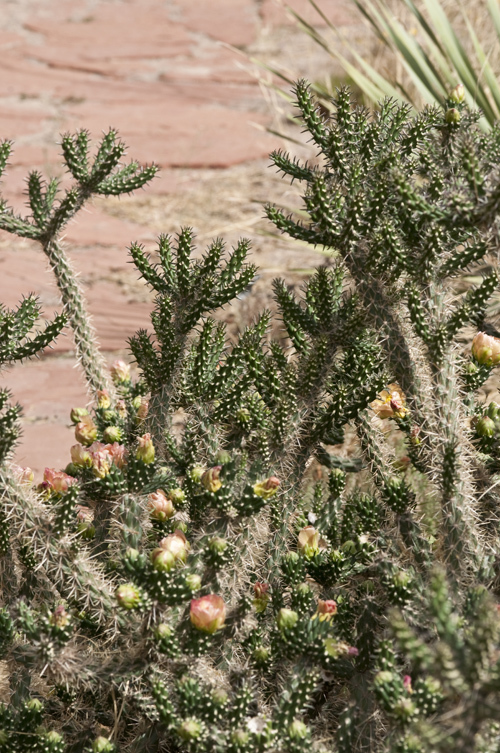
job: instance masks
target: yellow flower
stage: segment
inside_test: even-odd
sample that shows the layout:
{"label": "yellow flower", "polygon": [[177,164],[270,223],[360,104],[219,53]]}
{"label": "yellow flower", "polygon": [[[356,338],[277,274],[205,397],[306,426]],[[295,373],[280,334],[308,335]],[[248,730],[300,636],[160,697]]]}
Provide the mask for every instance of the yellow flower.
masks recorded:
{"label": "yellow flower", "polygon": [[378,398],[373,401],[370,406],[376,415],[380,418],[403,418],[406,413],[406,401],[405,396],[400,386],[396,383],[390,383],[388,387],[379,394]]}

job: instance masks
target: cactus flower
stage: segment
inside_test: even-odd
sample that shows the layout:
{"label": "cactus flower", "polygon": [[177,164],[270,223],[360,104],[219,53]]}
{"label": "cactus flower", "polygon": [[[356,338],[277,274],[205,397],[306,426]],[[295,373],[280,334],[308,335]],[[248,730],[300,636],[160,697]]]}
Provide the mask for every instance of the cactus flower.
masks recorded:
{"label": "cactus flower", "polygon": [[297,547],[298,547],[299,552],[309,559],[322,550],[326,548],[326,544],[325,540],[321,538],[320,532],[311,525],[309,525],[302,529],[299,534]]}
{"label": "cactus flower", "polygon": [[336,614],[337,610],[337,603],[333,600],[324,600],[318,599],[317,611],[313,617],[317,618],[321,621],[330,621],[332,617]]}
{"label": "cactus flower", "polygon": [[226,606],[221,596],[213,594],[209,594],[198,599],[192,599],[190,607],[190,620],[192,625],[198,630],[211,634],[222,628],[225,622],[226,612]]}
{"label": "cactus flower", "polygon": [[151,438],[151,434],[147,433],[138,438],[138,447],[136,451],[136,459],[141,461],[146,464],[150,464],[154,462],[155,458],[155,449]]}
{"label": "cactus flower", "polygon": [[64,605],[58,605],[52,614],[49,620],[50,624],[58,628],[63,628],[67,626],[70,620],[70,617],[66,611]]}
{"label": "cactus flower", "polygon": [[111,400],[108,391],[104,389],[105,390],[97,390],[97,407],[103,410],[108,410],[111,406]]}
{"label": "cactus flower", "polygon": [[205,470],[201,477],[201,483],[204,488],[208,491],[212,493],[216,492],[222,487],[222,483],[220,480],[220,472],[222,468],[221,464]]}
{"label": "cactus flower", "polygon": [[121,399],[120,399],[116,402],[115,409],[116,413],[119,417],[120,418],[126,418],[127,414],[127,408],[125,400]]}
{"label": "cactus flower", "polygon": [[277,491],[280,484],[279,480],[276,476],[272,476],[260,482],[257,482],[253,487],[254,494],[264,499],[268,499],[275,495]]}
{"label": "cactus flower", "polygon": [[120,469],[123,468],[126,462],[126,447],[122,445],[115,442],[114,443],[106,445],[106,448],[110,455],[115,466]]}
{"label": "cactus flower", "polygon": [[471,351],[474,358],[480,365],[493,366],[497,365],[500,361],[500,339],[492,336],[490,336],[483,332],[479,332],[474,338],[472,344]]}
{"label": "cactus flower", "polygon": [[149,400],[142,396],[134,399],[133,404],[136,410],[136,420],[139,424],[143,422],[146,418],[148,414],[149,406]]}
{"label": "cactus flower", "polygon": [[78,442],[85,446],[89,446],[96,440],[97,434],[97,429],[90,415],[87,415],[82,417],[75,427],[75,437]]}
{"label": "cactus flower", "polygon": [[183,722],[177,729],[177,733],[181,739],[187,742],[194,740],[200,737],[202,730],[201,723],[194,719],[188,719]]}
{"label": "cactus flower", "polygon": [[195,573],[190,573],[192,574],[187,575],[185,579],[186,584],[193,593],[197,591],[201,588],[202,583],[202,579],[199,575]]}
{"label": "cactus flower", "polygon": [[461,116],[460,111],[456,108],[451,108],[446,111],[445,116],[445,120],[448,124],[452,125],[456,125],[461,121]]}
{"label": "cactus flower", "polygon": [[411,694],[413,692],[411,676],[407,675],[406,674],[403,678],[403,685],[406,691],[406,692]]}
{"label": "cactus flower", "polygon": [[189,548],[189,544],[183,532],[178,529],[176,529],[173,534],[170,534],[162,539],[159,544],[160,548],[172,554],[175,560],[178,561],[185,562]]}
{"label": "cactus flower", "polygon": [[114,361],[111,365],[110,369],[110,373],[113,381],[116,385],[124,384],[130,382],[130,366],[124,361],[120,359]]}
{"label": "cactus flower", "polygon": [[378,417],[382,419],[387,418],[403,418],[406,413],[406,401],[405,396],[400,386],[396,383],[390,383],[387,388],[380,393],[377,399],[370,404],[371,408]]}
{"label": "cactus flower", "polygon": [[51,468],[45,468],[43,487],[48,491],[62,494],[68,491],[69,487],[77,483],[78,480],[61,471],[57,471]]}
{"label": "cactus flower", "polygon": [[141,599],[139,589],[133,584],[123,584],[116,589],[115,596],[119,605],[126,610],[133,609],[139,606]]}
{"label": "cactus flower", "polygon": [[88,449],[84,447],[80,444],[76,444],[71,447],[70,451],[71,457],[71,461],[75,466],[80,467],[92,467],[92,459],[91,454]]}
{"label": "cactus flower", "polygon": [[164,522],[173,516],[175,511],[171,499],[166,496],[163,490],[159,489],[148,495],[148,508],[152,519]]}

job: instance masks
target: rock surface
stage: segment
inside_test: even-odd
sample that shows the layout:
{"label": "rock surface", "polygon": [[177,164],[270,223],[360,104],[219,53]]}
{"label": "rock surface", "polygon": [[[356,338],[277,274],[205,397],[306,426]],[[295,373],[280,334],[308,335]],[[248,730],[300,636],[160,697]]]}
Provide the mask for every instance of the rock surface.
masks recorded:
{"label": "rock surface", "polygon": [[[15,139],[15,149],[2,183],[2,194],[17,211],[26,211],[25,181],[28,170],[38,169],[48,176],[64,176],[57,145],[60,133],[85,126],[95,140],[110,127],[117,127],[134,160],[159,163],[162,173],[139,196],[117,202],[98,201],[81,213],[67,229],[64,242],[84,288],[103,350],[110,356],[126,349],[126,339],[138,328],[147,326],[151,302],[128,262],[126,248],[134,240],[152,247],[156,234],[177,226],[171,211],[193,223],[204,241],[211,232],[235,237],[256,227],[263,213],[258,204],[269,197],[253,179],[253,163],[264,173],[268,153],[280,143],[262,127],[271,123],[272,114],[257,79],[241,52],[266,54],[271,62],[287,47],[292,19],[278,0],[47,0],[6,0],[0,6],[0,139]],[[1,383],[8,386],[25,408],[24,433],[16,461],[32,467],[39,476],[45,466],[65,466],[73,440],[68,418],[70,407],[87,403],[84,382],[74,358],[69,331],[45,357],[2,373]],[[28,291],[38,294],[47,316],[60,309],[56,287],[37,244],[0,232],[0,301],[12,308]],[[234,216],[222,216],[217,206],[209,219],[199,217],[199,202],[214,192],[212,176],[235,175],[236,187],[226,195],[229,209],[234,206]],[[304,267],[304,259],[283,250],[266,255],[265,242],[256,241],[256,252],[265,274]],[[322,7],[336,25],[359,25],[348,0],[323,0]],[[291,7],[312,23],[323,25],[307,0],[290,0]],[[285,60],[293,59],[296,52],[291,42]],[[243,201],[238,193],[243,185],[249,193]],[[200,196],[200,185],[211,192]]]}

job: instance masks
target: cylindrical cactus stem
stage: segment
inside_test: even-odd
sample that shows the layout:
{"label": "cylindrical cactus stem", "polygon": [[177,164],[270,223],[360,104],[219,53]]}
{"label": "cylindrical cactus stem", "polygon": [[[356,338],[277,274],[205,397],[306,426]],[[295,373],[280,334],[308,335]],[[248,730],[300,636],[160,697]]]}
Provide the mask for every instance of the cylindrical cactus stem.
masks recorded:
{"label": "cylindrical cactus stem", "polygon": [[42,246],[53,270],[69,322],[73,330],[77,356],[82,366],[90,392],[95,393],[99,390],[107,389],[110,394],[114,394],[114,387],[107,370],[106,363],[98,348],[96,340],[96,333],[85,305],[83,295],[74,271],[60,243],[53,238]]}

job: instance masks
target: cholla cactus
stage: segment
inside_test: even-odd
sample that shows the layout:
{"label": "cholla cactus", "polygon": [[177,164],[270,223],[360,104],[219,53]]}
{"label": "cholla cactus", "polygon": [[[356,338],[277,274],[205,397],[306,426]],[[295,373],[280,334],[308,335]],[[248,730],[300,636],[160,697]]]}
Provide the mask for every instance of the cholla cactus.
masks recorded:
{"label": "cholla cactus", "polygon": [[[48,469],[36,487],[28,474],[3,463],[1,477],[6,547],[2,563],[3,608],[0,612],[0,647],[10,681],[10,700],[0,711],[0,750],[95,751],[177,751],[238,753],[328,751],[335,753],[497,751],[499,743],[498,495],[500,406],[482,401],[478,391],[498,363],[499,342],[484,312],[497,283],[493,243],[499,190],[495,165],[500,149],[499,131],[485,135],[475,129],[476,119],[453,94],[445,106],[411,117],[406,108],[386,101],[374,115],[351,106],[347,91],[339,92],[331,119],[325,120],[301,82],[296,93],[304,122],[321,153],[315,166],[301,164],[278,152],[272,160],[282,171],[305,183],[306,225],[270,206],[267,213],[280,229],[309,242],[335,249],[335,261],[312,274],[298,299],[281,279],[273,284],[287,340],[269,340],[270,312],[265,312],[230,345],[224,327],[209,316],[248,287],[254,275],[245,240],[229,253],[219,239],[195,260],[190,230],[159,240],[157,263],[133,244],[132,259],[157,298],[150,333],[141,330],[129,343],[141,375],[134,381],[125,361],[111,366],[112,390],[100,378],[93,408],[72,410],[75,439],[66,469]],[[479,261],[490,268],[481,285],[457,298],[452,278]],[[457,335],[467,322],[482,330],[465,356],[457,344]],[[183,415],[183,431],[174,434],[172,416]]]}

